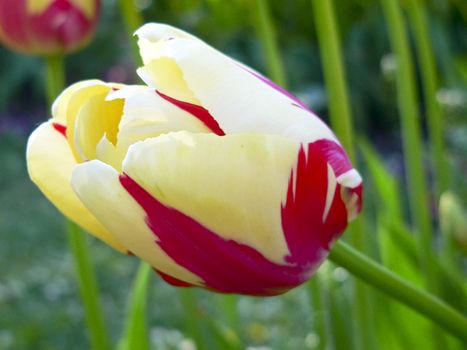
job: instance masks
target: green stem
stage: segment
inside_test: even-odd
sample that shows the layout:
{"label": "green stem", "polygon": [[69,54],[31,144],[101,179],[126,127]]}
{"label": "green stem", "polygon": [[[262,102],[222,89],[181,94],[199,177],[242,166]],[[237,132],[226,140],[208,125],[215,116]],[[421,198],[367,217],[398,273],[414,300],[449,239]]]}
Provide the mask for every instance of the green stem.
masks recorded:
{"label": "green stem", "polygon": [[417,106],[417,99],[414,70],[402,14],[398,1],[390,0],[382,0],[383,8],[387,23],[392,48],[396,57],[397,65],[397,91],[400,114],[404,152],[404,158],[407,174],[409,201],[412,217],[417,231],[419,232],[419,257],[421,261],[427,286],[431,290],[436,291],[436,273],[432,263],[434,256],[432,242],[432,228],[429,213],[427,188],[423,164],[423,153],[421,137],[419,112]]}
{"label": "green stem", "polygon": [[397,275],[384,267],[378,264],[356,250],[341,241],[335,243],[329,257],[330,260],[346,269],[357,277],[393,298],[413,309],[439,325],[447,331],[461,340],[467,343],[467,318],[444,302],[436,297],[424,291],[419,289],[402,279]]}
{"label": "green stem", "polygon": [[255,0],[250,3],[253,7],[254,21],[254,25],[265,55],[268,70],[268,74],[272,80],[283,87],[286,87],[287,83],[284,67],[278,47],[276,33],[270,11],[268,0]]}
{"label": "green stem", "polygon": [[99,350],[103,350],[110,349],[98,292],[96,283],[96,279],[88,252],[85,233],[81,231],[77,225],[68,220],[68,238],[78,276],[78,283],[82,300],[85,308],[85,316],[88,330],[90,334],[92,349]]}
{"label": "green stem", "polygon": [[47,99],[50,108],[55,99],[60,93],[63,89],[65,85],[65,80],[64,57],[61,55],[57,55],[53,56],[46,57],[46,79],[45,83],[46,85]]}
{"label": "green stem", "polygon": [[[321,59],[329,102],[329,110],[331,126],[342,143],[352,161],[356,161],[351,110],[346,82],[346,74],[334,9],[333,0],[312,0],[315,22],[320,49]],[[366,289],[360,282],[356,280],[355,289],[355,303],[352,304],[357,318],[355,333],[357,342],[357,347],[363,349],[375,349],[376,345],[372,338],[372,324],[370,318],[370,298]],[[363,218],[359,218],[350,228],[352,243],[359,250],[364,251]]]}
{"label": "green stem", "polygon": [[129,350],[133,349],[144,350],[150,349],[148,337],[146,313],[148,288],[151,276],[153,272],[150,265],[142,261],[139,266],[138,271],[133,284],[131,298],[130,296],[129,311],[126,319],[127,323],[125,329],[124,336],[120,342],[117,350]]}
{"label": "green stem", "polygon": [[436,191],[438,200],[441,194],[448,189],[449,181],[449,169],[444,151],[445,147],[444,134],[443,117],[441,108],[437,100],[436,94],[438,85],[435,59],[434,57],[428,29],[426,8],[422,0],[409,0],[407,3],[408,7],[408,11],[415,37],[415,42],[420,68],[421,76],[423,83],[424,98],[426,106],[426,112],[433,164],[436,177]]}
{"label": "green stem", "polygon": [[320,52],[327,92],[329,97],[329,110],[331,125],[336,134],[352,160],[355,161],[355,150],[353,138],[353,130],[350,103],[346,83],[346,76],[337,25],[336,23],[333,4],[332,0],[312,0],[315,22],[319,44]]}
{"label": "green stem", "polygon": [[194,290],[190,288],[181,288],[179,291],[182,307],[185,313],[185,324],[186,330],[188,334],[194,341],[196,345],[196,349],[201,350],[205,350],[206,348],[204,344],[202,333],[202,320],[198,306],[197,298]]}
{"label": "green stem", "polygon": [[[143,23],[143,19],[140,13],[135,6],[133,1],[125,0],[119,0],[119,4],[120,12],[122,16],[129,38],[133,37],[134,33]],[[142,61],[139,53],[139,49],[136,40],[130,40],[131,50],[132,48],[134,62],[136,66],[142,66]]]}
{"label": "green stem", "polygon": [[[67,221],[67,227],[69,243],[75,264],[82,301],[84,305],[86,322],[93,350],[103,350],[110,349],[98,292],[96,284],[96,280],[86,244],[86,236],[73,222]],[[55,99],[63,89],[65,84],[65,76],[63,55],[46,57],[46,88],[49,108]]]}
{"label": "green stem", "polygon": [[237,303],[238,297],[233,294],[218,294],[216,296],[217,300],[217,304],[219,309],[223,315],[227,324],[236,335],[240,338],[240,324],[237,309]]}
{"label": "green stem", "polygon": [[310,302],[312,309],[313,319],[313,323],[314,329],[318,336],[319,342],[316,348],[318,350],[324,350],[328,348],[328,341],[327,326],[325,316],[325,304],[323,286],[323,281],[321,281],[319,274],[315,274],[308,283],[308,291]]}

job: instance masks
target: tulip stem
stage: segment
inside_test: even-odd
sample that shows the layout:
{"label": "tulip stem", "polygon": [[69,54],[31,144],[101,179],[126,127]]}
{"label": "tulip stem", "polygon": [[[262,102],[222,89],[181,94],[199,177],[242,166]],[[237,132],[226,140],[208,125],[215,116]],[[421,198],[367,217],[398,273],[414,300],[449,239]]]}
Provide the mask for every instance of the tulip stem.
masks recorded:
{"label": "tulip stem", "polygon": [[147,325],[146,309],[148,289],[153,271],[150,265],[142,261],[139,266],[137,274],[134,281],[129,301],[129,307],[126,319],[126,325],[124,335],[119,343],[118,350],[132,350],[130,349],[146,350],[150,349]]}
{"label": "tulip stem", "polygon": [[329,257],[330,260],[346,269],[360,279],[400,302],[415,310],[440,326],[448,332],[467,343],[467,318],[459,312],[438,298],[431,294],[414,286],[383,266],[370,259],[342,241],[339,241],[335,243]]}
{"label": "tulip stem", "polygon": [[102,311],[96,284],[96,279],[86,244],[86,236],[77,225],[68,220],[68,235],[69,243],[73,256],[78,278],[78,283],[85,310],[85,315],[91,339],[92,348],[96,350],[103,350],[110,349]]}
{"label": "tulip stem", "polygon": [[55,55],[53,56],[48,56],[46,59],[46,87],[47,95],[49,106],[51,106],[53,102],[58,95],[63,89],[65,84],[64,64],[63,55]]}

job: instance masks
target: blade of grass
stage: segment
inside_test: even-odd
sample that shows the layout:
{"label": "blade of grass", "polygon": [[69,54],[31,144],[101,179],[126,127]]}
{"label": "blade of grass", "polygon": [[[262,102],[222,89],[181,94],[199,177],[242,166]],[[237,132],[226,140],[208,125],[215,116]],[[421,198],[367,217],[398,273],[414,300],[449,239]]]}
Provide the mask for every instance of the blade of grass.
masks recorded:
{"label": "blade of grass", "polygon": [[428,208],[428,195],[423,163],[423,153],[421,137],[419,112],[417,106],[417,97],[414,70],[401,9],[397,1],[389,0],[381,0],[388,27],[389,36],[392,48],[396,56],[397,66],[396,78],[397,82],[397,92],[401,123],[405,165],[407,170],[407,178],[410,210],[416,230],[419,234],[419,257],[422,264],[426,286],[433,291],[437,291],[437,282],[436,272],[433,267],[434,253],[432,243],[432,237],[433,233]]}
{"label": "blade of grass", "polygon": [[[356,157],[354,144],[351,111],[346,83],[345,70],[341,51],[339,34],[335,18],[334,9],[332,0],[312,0],[315,21],[326,87],[329,98],[329,109],[331,125],[336,134],[352,160],[356,162]],[[370,318],[371,299],[365,286],[356,280],[355,285],[355,295],[354,312],[357,318],[355,331],[358,349],[377,349],[377,344],[373,338],[372,325]],[[364,251],[364,246],[363,228],[364,224],[361,217],[350,226],[352,243],[358,250]]]}
{"label": "blade of grass", "polygon": [[218,308],[223,316],[226,323],[233,332],[239,337],[240,335],[240,324],[237,309],[237,303],[238,297],[233,294],[218,294],[214,297],[216,297]]}
{"label": "blade of grass", "polygon": [[266,59],[268,74],[275,82],[285,88],[287,85],[287,80],[282,59],[279,51],[275,29],[271,15],[268,0],[254,0],[250,3],[253,8],[254,21],[254,25]]}
{"label": "blade of grass", "polygon": [[[85,316],[92,349],[97,350],[103,350],[110,349],[110,347],[99,297],[96,279],[91,260],[89,256],[86,240],[86,236],[77,225],[70,221],[67,221],[67,232],[69,244],[77,274],[78,283],[85,312]],[[64,88],[65,81],[64,56],[52,56],[46,58],[46,90],[49,107],[51,107],[54,100]]]}
{"label": "blade of grass", "polygon": [[422,84],[424,96],[430,141],[431,153],[434,167],[437,198],[448,189],[449,183],[449,169],[445,152],[443,117],[442,111],[437,99],[436,94],[438,86],[435,57],[433,53],[428,27],[427,20],[426,7],[423,1],[417,0],[410,0],[406,2],[410,21],[415,37],[415,45],[420,66],[420,71],[423,84]]}
{"label": "blade of grass", "polygon": [[329,339],[327,332],[327,328],[325,316],[325,310],[326,310],[323,290],[324,290],[323,282],[320,278],[319,274],[315,274],[308,283],[308,291],[313,317],[313,325],[317,335],[319,339],[318,345],[316,347],[317,350],[324,350],[328,348]]}
{"label": "blade of grass", "polygon": [[181,288],[179,291],[180,299],[185,315],[185,327],[187,333],[195,343],[197,350],[205,350],[208,348],[204,343],[202,332],[202,325],[203,321],[201,317],[196,294],[195,290],[191,288]]}
{"label": "blade of grass", "polygon": [[126,323],[124,335],[120,341],[118,346],[118,350],[130,350],[135,349],[142,350],[146,350],[150,349],[147,326],[146,312],[147,306],[147,295],[150,278],[153,272],[150,265],[144,262],[141,262],[135,279],[133,284],[132,291],[129,302],[129,311],[126,317]]}

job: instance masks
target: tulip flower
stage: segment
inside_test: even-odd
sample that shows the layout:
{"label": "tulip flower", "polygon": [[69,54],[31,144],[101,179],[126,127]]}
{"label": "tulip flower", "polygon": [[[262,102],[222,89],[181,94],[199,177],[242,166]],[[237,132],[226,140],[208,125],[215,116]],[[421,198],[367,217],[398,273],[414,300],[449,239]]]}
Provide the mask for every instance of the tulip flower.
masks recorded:
{"label": "tulip flower", "polygon": [[299,100],[250,68],[219,52],[199,39],[178,29],[162,24],[146,24],[136,32],[144,65],[137,71],[146,85],[126,86],[98,81],[86,81],[70,86],[57,99],[52,108],[53,118],[38,127],[29,138],[27,153],[29,175],[38,187],[63,214],[120,251],[130,253],[148,262],[168,282],[177,286],[197,286],[220,292],[253,295],[274,295],[282,293],[306,281],[326,258],[332,244],[361,210],[362,181],[333,132]]}
{"label": "tulip flower", "polygon": [[51,55],[67,53],[78,49],[87,43],[95,31],[100,9],[100,0],[0,0],[0,41],[13,50],[24,53],[38,55]]}

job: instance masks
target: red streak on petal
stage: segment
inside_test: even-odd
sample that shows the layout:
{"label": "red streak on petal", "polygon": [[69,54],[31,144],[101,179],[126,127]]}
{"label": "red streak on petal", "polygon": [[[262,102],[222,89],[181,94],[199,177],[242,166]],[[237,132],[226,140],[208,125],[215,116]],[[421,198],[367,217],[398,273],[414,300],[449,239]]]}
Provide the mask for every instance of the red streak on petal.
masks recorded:
{"label": "red streak on petal", "polygon": [[[347,189],[336,183],[336,189],[327,216],[323,219],[328,188],[328,164],[334,162],[328,158],[332,153],[329,149],[338,150],[342,148],[334,148],[324,140],[320,140],[301,148],[298,153],[296,170],[291,172],[285,203],[277,211],[281,217],[284,234],[290,253],[285,259],[286,263],[278,264],[267,259],[257,250],[244,244],[223,238],[187,215],[160,202],[126,174],[120,175],[120,182],[129,194],[136,200],[146,213],[146,223],[156,236],[155,243],[177,263],[200,277],[204,282],[204,287],[220,292],[253,295],[275,295],[280,294],[306,281],[327,256],[332,242],[340,236],[347,226],[347,210],[340,191],[354,191],[361,194],[361,185],[355,189]],[[336,168],[345,168],[348,160],[337,156],[334,160]]]}
{"label": "red streak on petal", "polygon": [[270,261],[254,248],[231,240],[224,239],[185,214],[173,208],[167,207],[151,195],[137,183],[124,173],[120,178],[121,184],[146,212],[146,222],[156,237],[155,243],[159,245],[175,262],[189,270],[201,278],[205,282],[205,287],[219,292],[253,295],[275,295],[280,294],[304,282],[309,278],[312,269],[316,268],[323,258],[324,254],[314,255],[315,251],[311,251],[307,264],[297,264],[281,265]]}
{"label": "red streak on petal", "polygon": [[192,287],[193,285],[184,281],[182,281],[176,278],[164,273],[163,272],[158,270],[155,268],[153,268],[156,273],[165,281],[171,285],[178,287]]}
{"label": "red streak on petal", "polygon": [[66,138],[66,133],[67,127],[61,124],[53,122],[52,125],[54,129],[60,133]]}
{"label": "red streak on petal", "polygon": [[286,201],[281,210],[282,224],[286,240],[291,254],[285,258],[289,263],[308,264],[315,262],[309,257],[318,257],[325,258],[330,248],[331,242],[342,233],[347,225],[347,213],[345,205],[340,196],[340,185],[338,185],[325,222],[323,222],[323,214],[325,209],[328,186],[328,156],[323,150],[327,142],[321,140],[308,144],[306,153],[302,145],[299,151],[296,171],[290,177]]}
{"label": "red streak on petal", "polygon": [[201,106],[178,100],[174,98],[164,94],[156,90],[157,94],[167,101],[175,105],[181,109],[193,115],[198,119],[215,134],[221,136],[225,135],[224,131],[221,129],[218,123],[210,113],[206,109]]}

